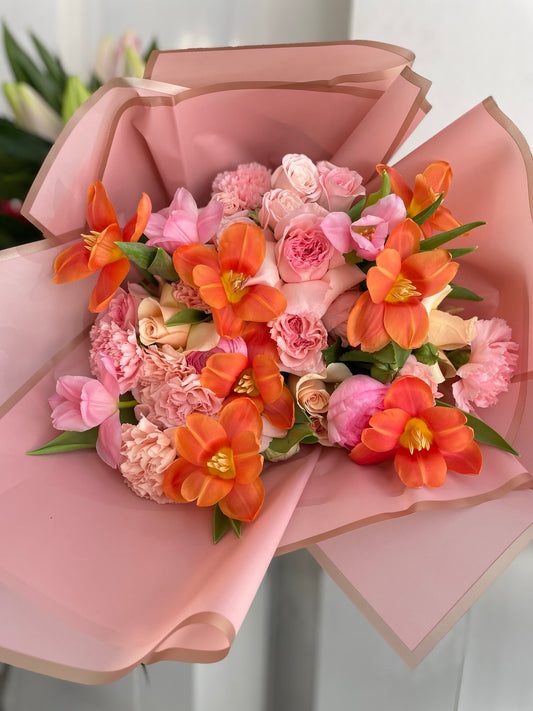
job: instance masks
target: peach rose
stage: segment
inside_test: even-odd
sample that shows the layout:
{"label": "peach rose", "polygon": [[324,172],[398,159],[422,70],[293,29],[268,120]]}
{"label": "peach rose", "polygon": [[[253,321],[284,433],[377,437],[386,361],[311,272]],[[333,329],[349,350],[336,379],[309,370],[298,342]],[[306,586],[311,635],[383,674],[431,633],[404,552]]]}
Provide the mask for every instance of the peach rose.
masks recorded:
{"label": "peach rose", "polygon": [[180,306],[173,297],[173,287],[166,283],[162,287],[160,299],[149,297],[142,300],[138,307],[139,327],[139,338],[144,345],[149,345],[155,343],[170,345],[175,349],[185,348],[191,326],[187,324],[167,327],[165,323],[180,310]]}
{"label": "peach rose", "polygon": [[319,180],[319,173],[317,168],[313,162],[306,156],[302,154],[286,154],[282,160],[282,165],[275,170],[272,176],[272,188],[279,188],[292,190],[305,201],[315,201],[319,196],[322,190]]}
{"label": "peach rose", "polygon": [[258,218],[263,229],[270,227],[273,231],[281,219],[295,210],[303,206],[304,202],[293,190],[277,188],[266,193],[263,197],[263,202],[258,214]]}
{"label": "peach rose", "polygon": [[338,211],[345,212],[353,205],[355,198],[365,194],[365,190],[362,184],[362,176],[355,171],[345,167],[339,167],[327,161],[318,161],[317,166],[319,174],[319,180],[322,191],[317,201],[322,207],[326,208],[329,212]]}

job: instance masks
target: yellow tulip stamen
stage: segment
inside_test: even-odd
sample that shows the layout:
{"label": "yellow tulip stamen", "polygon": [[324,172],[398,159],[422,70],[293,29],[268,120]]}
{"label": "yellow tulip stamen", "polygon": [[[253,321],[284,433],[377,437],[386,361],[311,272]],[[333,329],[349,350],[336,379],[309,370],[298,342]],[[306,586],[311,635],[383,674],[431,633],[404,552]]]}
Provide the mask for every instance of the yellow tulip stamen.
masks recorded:
{"label": "yellow tulip stamen", "polygon": [[84,240],[85,244],[85,248],[91,251],[96,243],[100,233],[95,231],[91,231],[91,234],[83,234],[81,235]]}
{"label": "yellow tulip stamen", "polygon": [[374,235],[376,229],[375,226],[369,226],[357,230],[360,235],[365,238],[369,241],[371,242]]}
{"label": "yellow tulip stamen", "polygon": [[213,476],[217,476],[224,479],[233,479],[236,475],[233,456],[233,451],[228,447],[223,447],[207,461],[206,465],[209,473]]}
{"label": "yellow tulip stamen", "polygon": [[392,303],[403,302],[408,300],[413,297],[421,296],[412,282],[400,273],[396,279],[391,289],[385,298],[385,302]]}
{"label": "yellow tulip stamen", "polygon": [[429,450],[433,441],[433,434],[426,423],[420,418],[413,417],[409,419],[399,440],[399,444],[409,450],[411,455],[414,451]]}
{"label": "yellow tulip stamen", "polygon": [[231,270],[227,272],[224,272],[221,276],[222,283],[228,299],[229,303],[236,303],[240,301],[243,296],[247,293],[248,289],[245,285],[250,276],[243,273],[235,273]]}
{"label": "yellow tulip stamen", "polygon": [[233,389],[238,394],[243,394],[252,397],[257,396],[259,393],[252,369],[250,368],[242,372]]}

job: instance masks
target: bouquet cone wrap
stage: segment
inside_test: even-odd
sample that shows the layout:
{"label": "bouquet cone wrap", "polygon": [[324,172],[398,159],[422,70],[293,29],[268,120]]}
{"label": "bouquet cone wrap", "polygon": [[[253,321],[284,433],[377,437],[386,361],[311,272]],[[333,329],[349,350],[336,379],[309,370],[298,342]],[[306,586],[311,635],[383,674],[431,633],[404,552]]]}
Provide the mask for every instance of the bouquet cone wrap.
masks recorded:
{"label": "bouquet cone wrap", "polygon": [[533,522],[530,462],[533,452],[526,425],[530,409],[529,298],[531,267],[524,258],[533,231],[531,213],[531,155],[519,133],[489,99],[402,161],[399,168],[409,181],[432,160],[444,159],[453,165],[454,180],[446,203],[463,222],[480,217],[488,223],[475,234],[480,250],[464,259],[459,281],[486,297],[476,313],[507,319],[520,346],[520,368],[509,390],[486,419],[520,451],[521,457],[486,448],[480,477],[449,475],[442,489],[405,490],[389,464],[359,468],[340,450],[305,447],[296,458],[265,467],[266,504],[256,522],[244,528],[241,541],[227,537],[213,547],[208,513],[193,506],[160,505],[140,499],[90,450],[37,458],[24,454],[53,437],[47,401],[60,374],[88,374],[86,307],[92,280],[57,286],[51,282],[53,258],[84,230],[86,185],[102,179],[121,220],[133,212],[141,191],[150,193],[155,211],[168,204],[177,186],[186,186],[200,202],[207,200],[213,175],[243,162],[260,161],[271,167],[290,151],[356,168],[371,185],[377,162],[387,162],[429,108],[425,98],[429,83],[411,71],[412,54],[399,48],[372,42],[249,48],[154,53],[144,80],[117,80],[100,89],[73,117],[49,155],[24,206],[24,212],[45,234],[47,241],[0,253],[2,312],[1,436],[5,462],[0,501],[3,546],[0,561],[0,645],[5,662],[76,681],[99,683],[118,678],[140,663],[167,659],[212,662],[225,656],[274,554],[306,546],[410,663],[417,663],[490,580],[491,576],[526,544]]}

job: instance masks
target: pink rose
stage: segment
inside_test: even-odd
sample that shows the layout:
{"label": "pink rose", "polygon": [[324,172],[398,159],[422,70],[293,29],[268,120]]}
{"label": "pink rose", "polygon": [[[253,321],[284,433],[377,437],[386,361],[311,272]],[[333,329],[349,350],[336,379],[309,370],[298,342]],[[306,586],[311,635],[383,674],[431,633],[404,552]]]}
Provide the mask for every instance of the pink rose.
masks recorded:
{"label": "pink rose", "polygon": [[282,160],[282,165],[275,170],[272,176],[272,188],[288,189],[293,191],[306,202],[311,201],[316,201],[322,190],[319,180],[319,175],[318,170],[314,163],[306,156],[302,154],[286,154]]}
{"label": "pink rose", "polygon": [[276,243],[276,256],[279,273],[284,282],[298,282],[322,279],[331,266],[338,266],[344,263],[342,257],[334,248],[322,230],[321,225],[325,214],[320,207],[313,204],[304,207],[280,220],[275,230]]}
{"label": "pink rose", "polygon": [[340,338],[343,346],[348,346],[347,333],[347,321],[351,311],[361,293],[359,290],[350,290],[342,293],[333,301],[322,318],[325,327],[330,335]]}
{"label": "pink rose", "polygon": [[319,319],[314,319],[310,316],[285,313],[274,321],[271,330],[271,335],[277,346],[282,370],[299,375],[303,375],[307,373],[320,373],[324,370],[325,366],[322,354],[322,350],[327,347],[327,332],[322,323]]}
{"label": "pink rose", "polygon": [[355,375],[342,382],[330,396],[328,414],[328,436],[330,441],[350,449],[360,442],[362,432],[368,425],[370,418],[377,412],[383,410],[383,401],[389,386],[381,383],[370,376],[362,375]]}
{"label": "pink rose", "polygon": [[165,472],[176,457],[176,452],[173,435],[173,430],[162,431],[156,427],[147,418],[142,418],[137,425],[127,424],[122,424],[122,442],[120,450],[120,457],[119,468],[126,482],[136,495],[144,498],[148,498],[161,504],[174,503],[163,492],[162,486]]}
{"label": "pink rose", "polygon": [[262,205],[257,217],[263,229],[270,227],[273,231],[280,220],[287,215],[303,206],[304,204],[303,200],[292,190],[277,188],[266,193],[263,197]]}
{"label": "pink rose", "polygon": [[317,203],[331,212],[336,211],[345,212],[353,205],[356,197],[365,194],[365,190],[362,184],[362,177],[357,172],[344,167],[337,166],[327,161],[318,161],[317,166],[319,174],[319,180],[322,190]]}

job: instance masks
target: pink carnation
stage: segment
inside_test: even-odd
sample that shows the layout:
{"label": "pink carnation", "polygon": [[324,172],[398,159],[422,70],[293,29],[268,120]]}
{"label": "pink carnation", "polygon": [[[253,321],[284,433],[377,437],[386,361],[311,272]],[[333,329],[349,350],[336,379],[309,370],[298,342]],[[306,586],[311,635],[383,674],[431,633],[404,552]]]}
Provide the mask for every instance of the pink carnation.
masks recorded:
{"label": "pink carnation", "polygon": [[162,486],[165,472],[176,457],[176,453],[172,431],[163,432],[152,424],[148,419],[142,418],[137,425],[127,424],[122,424],[122,442],[120,450],[120,457],[119,468],[128,486],[140,497],[147,498],[162,504],[173,502],[163,492]]}
{"label": "pink carnation", "polygon": [[370,418],[377,412],[383,410],[383,401],[389,386],[380,382],[369,376],[363,375],[355,375],[344,380],[330,396],[328,412],[328,435],[330,442],[335,443],[347,448],[351,449],[361,441],[361,434],[368,425]]}
{"label": "pink carnation", "polygon": [[[432,367],[426,364],[419,362],[414,355],[409,355],[403,367],[400,372],[401,376],[409,375],[417,377],[430,386],[432,393],[435,398],[439,398],[443,395],[438,392],[438,382],[443,382],[444,378],[437,363]],[[440,373],[439,381],[436,381],[434,377],[436,373]]]}
{"label": "pink carnation", "polygon": [[169,345],[163,345],[160,349],[155,345],[151,345],[144,349],[144,358],[143,367],[139,377],[137,389],[141,389],[151,385],[157,381],[161,382],[176,377],[184,378],[195,372],[194,368],[188,365],[186,357],[184,353],[177,351]]}
{"label": "pink carnation", "polygon": [[105,354],[111,361],[116,372],[121,394],[130,390],[137,384],[143,362],[144,353],[142,348],[138,345],[135,327],[131,323],[123,328],[118,323],[111,319],[110,314],[106,312],[104,316],[98,319],[91,329],[90,334],[91,347],[89,357],[92,372],[97,374],[97,354]]}
{"label": "pink carnation", "polygon": [[226,171],[217,175],[213,181],[212,192],[216,194],[216,199],[221,201],[227,210],[231,208],[235,212],[242,210],[253,210],[261,206],[262,195],[270,189],[271,183],[270,171],[263,165],[254,162],[252,163],[239,165],[235,171]]}
{"label": "pink carnation", "polygon": [[173,282],[173,296],[176,301],[181,304],[184,304],[187,308],[200,310],[206,313],[211,313],[211,309],[200,296],[198,290],[182,281]]}
{"label": "pink carnation", "polygon": [[301,315],[285,313],[274,321],[271,330],[271,335],[277,346],[282,370],[299,375],[303,375],[307,373],[321,373],[325,367],[322,354],[322,350],[327,347],[327,332],[320,319],[314,319],[309,315]]}
{"label": "pink carnation", "polygon": [[452,385],[453,394],[458,407],[468,412],[474,407],[487,407],[496,403],[499,395],[507,390],[518,361],[517,344],[511,340],[511,330],[505,321],[498,318],[488,320],[478,320],[475,325],[475,337],[472,342],[471,352],[469,362],[459,368],[456,373],[461,379]]}

